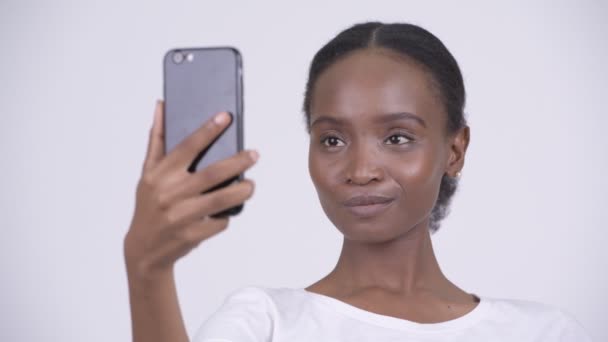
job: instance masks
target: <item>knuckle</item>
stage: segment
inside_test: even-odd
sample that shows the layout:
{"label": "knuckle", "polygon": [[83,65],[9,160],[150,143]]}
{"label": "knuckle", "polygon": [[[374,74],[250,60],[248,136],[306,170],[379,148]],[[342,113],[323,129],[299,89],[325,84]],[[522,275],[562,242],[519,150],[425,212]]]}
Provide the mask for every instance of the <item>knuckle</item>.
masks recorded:
{"label": "knuckle", "polygon": [[165,213],[164,217],[164,221],[166,225],[170,226],[174,226],[178,224],[180,221],[180,217],[176,211],[174,210],[167,210]]}
{"label": "knuckle", "polygon": [[149,188],[153,188],[155,185],[155,179],[150,172],[147,172],[143,174],[140,180],[139,185],[140,187]]}
{"label": "knuckle", "polygon": [[200,149],[200,142],[201,138],[199,136],[195,135],[190,138],[183,141],[183,146],[186,151],[196,151]]}
{"label": "knuckle", "polygon": [[237,203],[237,202],[241,202],[247,195],[247,189],[245,185],[241,183],[230,186],[231,187],[227,188],[226,195],[226,201],[230,203],[227,204],[233,205]]}
{"label": "knuckle", "polygon": [[207,186],[207,183],[211,183],[215,182],[221,175],[221,172],[218,171],[217,168],[212,165],[204,169],[198,176],[201,183],[205,183]]}
{"label": "knuckle", "polygon": [[171,200],[166,192],[158,191],[156,191],[154,197],[155,201],[157,205],[160,209],[165,210],[169,208],[171,204]]}
{"label": "knuckle", "polygon": [[196,231],[190,227],[181,230],[178,234],[178,239],[183,243],[187,245],[197,244],[198,240],[198,235]]}
{"label": "knuckle", "polygon": [[211,207],[216,208],[223,208],[227,206],[229,199],[230,195],[223,193],[219,193],[209,199],[211,200],[210,201]]}

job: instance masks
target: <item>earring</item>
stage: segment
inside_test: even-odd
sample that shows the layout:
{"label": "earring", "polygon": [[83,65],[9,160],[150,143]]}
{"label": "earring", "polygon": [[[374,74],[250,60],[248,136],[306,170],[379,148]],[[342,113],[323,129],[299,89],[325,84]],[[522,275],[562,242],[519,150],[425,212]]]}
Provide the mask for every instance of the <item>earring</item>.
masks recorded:
{"label": "earring", "polygon": [[455,176],[456,179],[460,179],[462,175],[463,174],[459,171],[458,171]]}

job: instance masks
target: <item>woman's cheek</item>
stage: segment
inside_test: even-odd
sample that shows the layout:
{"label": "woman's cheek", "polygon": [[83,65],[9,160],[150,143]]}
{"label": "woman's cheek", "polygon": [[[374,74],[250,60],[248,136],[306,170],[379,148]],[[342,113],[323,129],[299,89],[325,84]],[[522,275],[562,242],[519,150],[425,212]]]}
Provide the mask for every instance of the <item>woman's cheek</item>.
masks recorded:
{"label": "woman's cheek", "polygon": [[435,203],[438,193],[441,178],[438,172],[439,168],[434,150],[421,150],[411,154],[399,161],[395,160],[392,164],[391,169],[391,173],[393,177],[400,185],[404,193],[405,201],[404,205],[408,207],[409,211],[418,215],[425,215],[431,211]]}
{"label": "woman's cheek", "polygon": [[326,189],[330,186],[331,174],[335,172],[331,165],[331,163],[327,158],[311,148],[309,152],[309,171],[314,185],[317,190],[320,194],[325,192]]}

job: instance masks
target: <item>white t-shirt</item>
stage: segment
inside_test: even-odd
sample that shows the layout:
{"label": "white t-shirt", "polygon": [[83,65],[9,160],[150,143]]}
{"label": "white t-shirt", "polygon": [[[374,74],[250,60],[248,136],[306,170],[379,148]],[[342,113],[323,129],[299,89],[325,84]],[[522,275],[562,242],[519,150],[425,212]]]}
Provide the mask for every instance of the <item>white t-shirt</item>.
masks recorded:
{"label": "white t-shirt", "polygon": [[379,342],[397,341],[402,342],[434,342],[439,341],[462,342],[494,342],[511,341],[523,342],[540,341],[545,342],[558,341],[587,342],[591,340],[578,321],[564,311],[536,302],[481,297],[478,305],[471,311],[463,316],[446,322],[425,324],[369,312],[328,296],[318,294],[301,289],[256,287],[250,286],[235,291],[224,301],[223,305],[202,324],[194,338],[194,342],[260,342],[264,341],[307,342],[343,341],[348,342],[368,341]]}

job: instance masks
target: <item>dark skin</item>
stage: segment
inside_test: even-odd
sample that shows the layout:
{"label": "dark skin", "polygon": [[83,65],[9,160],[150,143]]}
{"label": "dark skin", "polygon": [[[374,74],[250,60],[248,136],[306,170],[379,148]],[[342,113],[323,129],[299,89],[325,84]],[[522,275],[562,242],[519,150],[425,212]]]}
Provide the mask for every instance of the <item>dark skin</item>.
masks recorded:
{"label": "dark skin", "polygon": [[[420,64],[407,57],[386,49],[367,49],[354,52],[339,60],[323,72],[318,79],[312,92],[309,161],[309,170],[323,209],[332,222],[344,236],[341,254],[335,267],[327,276],[305,289],[311,292],[332,297],[364,310],[421,323],[437,323],[457,318],[473,310],[479,299],[460,289],[444,276],[435,257],[429,231],[430,213],[437,198],[441,179],[444,174],[453,177],[462,169],[469,140],[469,128],[465,127],[454,133],[447,132],[447,113],[432,78]],[[382,203],[370,205],[344,202],[357,196],[381,196]]]}
{"label": "dark skin", "polygon": [[[331,297],[368,311],[422,323],[442,322],[461,316],[476,307],[474,298],[454,285],[442,274],[434,255],[428,229],[430,211],[436,199],[442,174],[454,176],[462,168],[469,139],[468,127],[450,135],[445,130],[446,114],[428,75],[413,61],[385,50],[369,50],[355,53],[334,64],[319,77],[313,94],[310,157],[310,172],[324,210],[330,219],[344,235],[343,249],[335,270],[306,290]],[[245,151],[194,173],[187,172],[187,167],[200,150],[208,146],[229,124],[230,116],[222,112],[207,122],[169,153],[164,150],[164,105],[158,101],[142,174],[138,184],[134,216],[124,241],[124,252],[128,279],[134,341],[189,341],[180,311],[174,277],[174,263],[204,241],[227,228],[228,219],[214,219],[209,216],[244,202],[253,195],[253,182],[245,181],[202,195],[201,193],[250,168],[258,158],[256,151]],[[354,204],[347,202],[357,195],[380,195],[383,203],[361,206],[360,197]]]}

